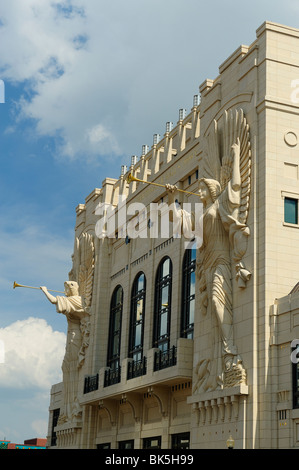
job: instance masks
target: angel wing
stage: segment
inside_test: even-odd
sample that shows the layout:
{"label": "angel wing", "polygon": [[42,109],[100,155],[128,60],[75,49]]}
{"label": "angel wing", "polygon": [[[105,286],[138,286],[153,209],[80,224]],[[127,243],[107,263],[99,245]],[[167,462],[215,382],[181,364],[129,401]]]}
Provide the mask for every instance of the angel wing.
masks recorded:
{"label": "angel wing", "polygon": [[242,109],[234,111],[225,112],[224,118],[223,141],[223,154],[220,178],[220,182],[222,190],[226,187],[232,175],[232,156],[231,147],[239,138],[240,146],[240,166],[241,186],[240,203],[238,219],[240,223],[246,224],[248,215],[250,190],[251,184],[251,150],[249,130],[249,125],[248,125]]}
{"label": "angel wing", "polygon": [[207,138],[207,149],[209,157],[206,161],[204,172],[207,177],[211,177],[219,181],[221,188],[221,192],[225,189],[232,176],[232,155],[231,148],[239,138],[240,144],[240,165],[241,187],[240,203],[238,219],[241,224],[246,224],[248,215],[251,178],[251,151],[249,129],[243,110],[225,111],[223,117],[223,123],[222,130],[219,129],[218,124],[214,119],[214,125],[212,130]]}
{"label": "angel wing", "polygon": [[212,124],[212,129],[209,133],[204,142],[205,148],[205,157],[203,167],[203,176],[206,178],[216,179],[214,180],[220,181],[221,165],[220,139],[220,133],[218,128],[218,124],[215,119]]}
{"label": "angel wing", "polygon": [[80,238],[76,238],[75,243],[73,259],[73,267],[70,273],[70,278],[78,283],[79,287],[79,295],[83,298],[84,304],[84,308],[90,309],[92,300],[92,296],[94,272],[94,240],[92,235],[88,233],[83,233]]}

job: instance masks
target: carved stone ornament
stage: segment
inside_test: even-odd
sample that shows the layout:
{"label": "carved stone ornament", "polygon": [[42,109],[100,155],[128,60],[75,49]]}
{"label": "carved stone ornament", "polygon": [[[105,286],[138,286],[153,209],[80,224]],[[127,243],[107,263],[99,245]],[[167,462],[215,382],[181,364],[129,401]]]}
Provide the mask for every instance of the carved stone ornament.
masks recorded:
{"label": "carved stone ornament", "polygon": [[[56,311],[65,315],[67,319],[68,325],[67,337],[65,354],[62,366],[63,376],[63,407],[58,422],[58,426],[71,421],[80,414],[79,404],[76,399],[77,392],[79,368],[84,364],[86,350],[89,344],[91,306],[94,271],[94,242],[93,235],[87,233],[83,233],[80,238],[76,238],[73,259],[73,266],[69,276],[69,281],[65,282],[65,296],[59,296],[55,297],[49,294],[46,288],[42,288],[45,294],[52,304],[56,304]],[[74,403],[76,403],[76,409],[74,415]]]}
{"label": "carved stone ornament", "polygon": [[[203,217],[203,243],[198,253],[197,262],[197,274],[199,282],[201,313],[208,316],[211,322],[212,346],[212,356],[201,359],[197,365],[194,392],[198,393],[221,388],[231,387],[246,382],[246,372],[236,348],[233,337],[232,272],[231,266],[234,265],[237,284],[240,288],[244,289],[251,275],[244,265],[243,258],[246,252],[250,232],[247,225],[250,191],[251,157],[249,128],[242,110],[234,110],[223,114],[219,120],[221,128],[215,120],[212,129],[206,139],[206,150],[203,162],[203,177],[199,183],[199,192],[204,206]],[[187,220],[189,215],[183,212],[183,219]]]}

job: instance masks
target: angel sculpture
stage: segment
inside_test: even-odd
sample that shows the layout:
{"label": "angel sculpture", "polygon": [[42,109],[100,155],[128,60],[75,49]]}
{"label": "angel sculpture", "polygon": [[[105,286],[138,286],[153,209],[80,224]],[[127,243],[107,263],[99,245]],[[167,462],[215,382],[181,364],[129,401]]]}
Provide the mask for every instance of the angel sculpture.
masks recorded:
{"label": "angel sculpture", "polygon": [[[249,205],[251,156],[248,125],[241,109],[234,114],[225,112],[223,127],[223,147],[224,157],[220,159],[220,134],[216,120],[214,123],[214,128],[207,138],[208,154],[204,164],[204,177],[199,182],[199,193],[203,206],[203,242],[197,257],[197,272],[200,295],[201,310],[203,314],[209,314],[211,321],[211,332],[214,336],[211,356],[201,360],[197,366],[197,380],[193,391],[201,392],[234,386],[246,382],[246,372],[244,368],[233,339],[232,280],[231,266],[233,261],[236,267],[236,274],[238,285],[243,288],[250,277],[250,273],[245,267],[242,260],[247,248],[249,229],[246,224]],[[184,235],[191,233],[194,229],[194,215],[190,214],[183,210],[177,209],[174,203],[176,186],[165,185],[169,196],[168,202],[174,209],[173,217],[181,218]]]}
{"label": "angel sculpture", "polygon": [[78,374],[78,370],[84,362],[85,358],[85,351],[89,343],[89,334],[92,293],[94,270],[94,243],[92,234],[84,233],[80,239],[76,238],[72,269],[69,275],[69,281],[64,282],[65,292],[65,296],[54,296],[49,293],[46,287],[42,286],[41,289],[51,303],[56,305],[56,312],[66,315],[68,326],[65,356],[62,364],[63,380],[64,412],[60,415],[59,424],[68,420],[74,415],[73,410],[77,393]]}

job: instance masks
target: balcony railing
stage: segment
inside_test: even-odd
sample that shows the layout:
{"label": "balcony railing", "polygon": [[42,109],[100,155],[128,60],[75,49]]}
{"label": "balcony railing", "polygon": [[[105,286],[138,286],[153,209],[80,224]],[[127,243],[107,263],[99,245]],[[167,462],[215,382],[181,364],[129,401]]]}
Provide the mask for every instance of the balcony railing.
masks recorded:
{"label": "balcony railing", "polygon": [[165,351],[161,351],[161,350],[155,353],[154,367],[154,371],[162,370],[163,369],[176,365],[177,361],[177,349],[174,345],[173,347]]}
{"label": "balcony railing", "polygon": [[109,369],[105,371],[104,386],[105,387],[115,384],[119,383],[121,380],[121,367],[120,367],[116,369]]}
{"label": "balcony railing", "polygon": [[[122,386],[128,390],[137,385],[130,380],[134,378],[142,377],[142,383],[146,386],[156,380],[151,373],[175,366],[172,371],[170,369],[165,376],[166,381],[173,375],[177,373],[181,376],[192,377],[193,341],[185,338],[178,338],[178,344],[164,351],[157,348],[152,348],[147,351],[146,357],[142,357],[139,361],[128,357],[122,360],[122,366],[118,362],[117,367],[102,367],[97,375],[93,375],[85,376],[84,383],[84,395],[96,391],[101,395],[106,396],[110,393],[109,390],[104,391],[103,388],[122,383]],[[86,396],[86,402],[94,398],[93,394],[90,398]],[[163,380],[163,376],[158,379]]]}
{"label": "balcony railing", "polygon": [[146,374],[146,357],[143,357],[141,360],[137,361],[130,361],[128,364],[127,374],[127,378],[128,380],[136,377],[139,377]]}
{"label": "balcony railing", "polygon": [[89,376],[85,377],[84,384],[84,394],[97,390],[98,390],[99,382],[99,374],[95,374],[97,375]]}

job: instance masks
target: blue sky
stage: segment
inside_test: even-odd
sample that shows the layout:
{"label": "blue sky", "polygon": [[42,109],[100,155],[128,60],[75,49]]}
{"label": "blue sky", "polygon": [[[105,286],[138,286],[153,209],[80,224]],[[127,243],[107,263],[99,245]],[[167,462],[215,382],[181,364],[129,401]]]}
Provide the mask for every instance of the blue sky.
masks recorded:
{"label": "blue sky", "polygon": [[153,133],[164,134],[166,121],[177,122],[179,108],[191,109],[194,95],[199,93],[199,85],[207,78],[216,78],[220,64],[242,44],[250,44],[256,39],[255,30],[266,20],[299,28],[299,8],[296,0],[279,1],[253,0],[245,5],[235,0],[209,2],[198,0],[133,0],[106,2],[102,0],[3,0],[0,4],[0,78],[5,82],[5,103],[0,104],[0,241],[0,288],[1,296],[0,319],[0,340],[5,344],[5,362],[0,365],[0,437],[22,443],[24,439],[46,436],[50,385],[61,380],[60,368],[65,346],[66,322],[40,292],[27,289],[12,289],[13,282],[35,286],[45,285],[61,291],[70,269],[74,238],[75,209],[95,187],[99,187],[106,176],[118,178],[122,164],[129,164],[131,155],[141,155],[142,144],[152,145]]}

